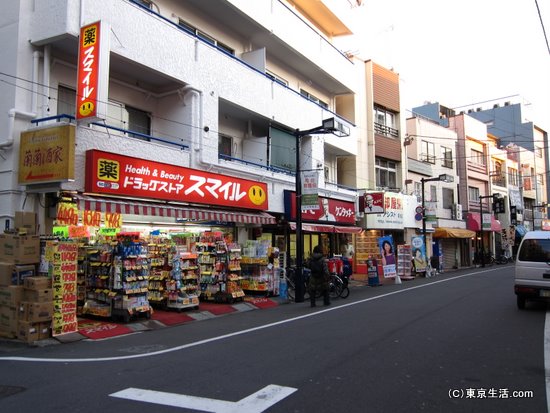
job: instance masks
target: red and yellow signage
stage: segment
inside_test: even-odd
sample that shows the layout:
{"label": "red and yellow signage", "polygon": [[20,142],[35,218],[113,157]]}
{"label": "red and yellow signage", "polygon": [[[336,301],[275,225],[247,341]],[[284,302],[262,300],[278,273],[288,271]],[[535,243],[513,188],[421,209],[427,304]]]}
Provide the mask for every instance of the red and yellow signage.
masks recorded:
{"label": "red and yellow signage", "polygon": [[107,35],[101,31],[109,32],[103,23],[99,21],[82,27],[80,31],[78,63],[77,87],[76,116],[76,120],[86,120],[90,121],[97,120],[104,117],[103,113],[107,95],[104,72],[108,71],[108,46]]}
{"label": "red and yellow signage", "polygon": [[[341,200],[337,200],[323,197],[319,197],[319,209],[313,210],[302,210],[302,219],[306,221],[313,221],[338,223],[355,224],[355,203]],[[296,219],[296,196],[295,192],[285,191],[285,213],[290,217],[291,221]]]}
{"label": "red and yellow signage", "polygon": [[74,178],[75,138],[75,125],[64,125],[55,127],[22,132],[20,140],[19,167],[18,180],[19,184],[26,185],[37,183],[66,181]]}
{"label": "red and yellow signage", "polygon": [[60,243],[46,245],[53,250],[47,255],[54,257],[50,262],[51,268],[54,310],[52,328],[52,334],[56,336],[77,331],[78,327],[76,312],[77,312],[77,268],[78,246],[76,243],[68,242],[58,242]]}
{"label": "red and yellow signage", "polygon": [[267,184],[263,183],[177,166],[95,150],[88,150],[86,161],[86,192],[167,200],[220,206],[246,208],[258,210],[268,210]]}

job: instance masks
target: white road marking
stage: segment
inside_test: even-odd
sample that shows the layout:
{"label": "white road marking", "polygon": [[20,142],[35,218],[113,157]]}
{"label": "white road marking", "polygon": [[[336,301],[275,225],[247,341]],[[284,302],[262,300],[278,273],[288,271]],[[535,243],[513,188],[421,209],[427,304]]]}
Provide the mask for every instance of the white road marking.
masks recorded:
{"label": "white road marking", "polygon": [[129,388],[115,393],[110,394],[110,396],[120,398],[175,407],[184,408],[213,413],[235,413],[239,412],[254,413],[260,413],[298,390],[294,388],[275,385],[269,385],[241,400],[236,402],[172,393],[133,388]]}
{"label": "white road marking", "polygon": [[428,283],[394,291],[384,294],[349,303],[328,308],[296,317],[267,324],[222,335],[166,349],[148,353],[121,356],[86,358],[44,358],[22,357],[0,357],[0,361],[44,362],[65,363],[107,362],[149,357],[170,353],[233,337],[293,322],[310,317],[315,317],[327,312],[340,310],[340,309],[361,304],[417,289],[428,287],[436,284],[453,281],[462,278],[499,270],[491,269],[461,275]]}
{"label": "white road marking", "polygon": [[545,321],[544,336],[544,355],[545,377],[546,389],[547,411],[550,413],[550,311],[547,310],[546,315]]}

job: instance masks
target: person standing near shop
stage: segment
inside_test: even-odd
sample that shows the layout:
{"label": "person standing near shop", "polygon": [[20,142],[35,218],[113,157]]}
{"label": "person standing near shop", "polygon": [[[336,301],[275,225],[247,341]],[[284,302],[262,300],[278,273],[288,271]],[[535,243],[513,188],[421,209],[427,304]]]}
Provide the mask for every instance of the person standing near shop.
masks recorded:
{"label": "person standing near shop", "polygon": [[325,306],[330,305],[329,288],[329,283],[330,275],[327,262],[324,257],[322,246],[318,245],[314,247],[312,255],[308,262],[308,266],[311,271],[311,275],[309,281],[309,291],[311,304],[311,308],[316,306],[316,296],[320,293],[323,297]]}

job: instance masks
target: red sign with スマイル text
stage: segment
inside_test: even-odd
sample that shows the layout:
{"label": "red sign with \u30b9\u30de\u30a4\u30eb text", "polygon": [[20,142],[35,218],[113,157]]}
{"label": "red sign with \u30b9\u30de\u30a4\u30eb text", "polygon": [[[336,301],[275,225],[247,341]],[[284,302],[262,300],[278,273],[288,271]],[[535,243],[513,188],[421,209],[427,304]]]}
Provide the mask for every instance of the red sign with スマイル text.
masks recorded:
{"label": "red sign with \u30b9\u30de\u30a4\u30eb text", "polygon": [[173,165],[95,150],[88,150],[86,160],[86,181],[85,190],[92,193],[126,196],[222,206],[264,210],[268,210],[267,184]]}

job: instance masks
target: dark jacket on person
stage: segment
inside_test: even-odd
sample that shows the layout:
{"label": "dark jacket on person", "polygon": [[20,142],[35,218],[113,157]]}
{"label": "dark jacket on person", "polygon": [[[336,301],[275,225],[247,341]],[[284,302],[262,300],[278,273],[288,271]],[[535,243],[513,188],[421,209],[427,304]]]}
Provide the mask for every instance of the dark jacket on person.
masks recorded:
{"label": "dark jacket on person", "polygon": [[[313,253],[309,261],[308,266],[311,271],[311,275],[309,281],[309,290],[323,290],[328,288],[328,283],[330,275],[327,262],[322,253]],[[322,273],[320,274],[313,272],[317,272],[316,268],[321,268]]]}

